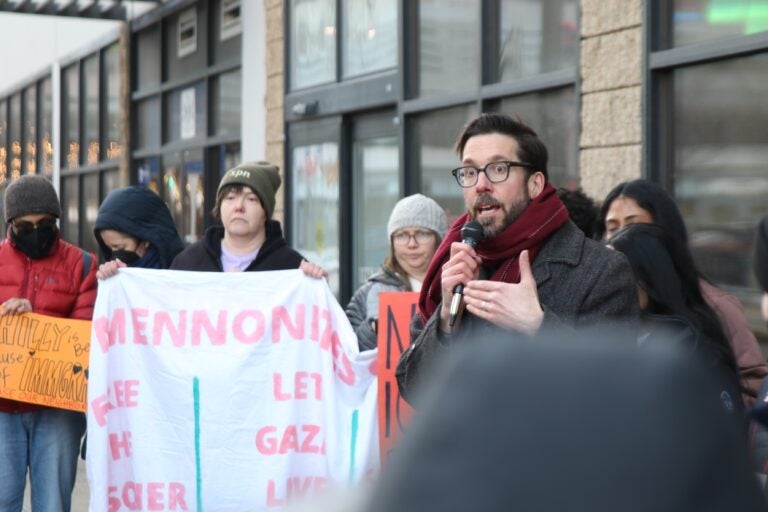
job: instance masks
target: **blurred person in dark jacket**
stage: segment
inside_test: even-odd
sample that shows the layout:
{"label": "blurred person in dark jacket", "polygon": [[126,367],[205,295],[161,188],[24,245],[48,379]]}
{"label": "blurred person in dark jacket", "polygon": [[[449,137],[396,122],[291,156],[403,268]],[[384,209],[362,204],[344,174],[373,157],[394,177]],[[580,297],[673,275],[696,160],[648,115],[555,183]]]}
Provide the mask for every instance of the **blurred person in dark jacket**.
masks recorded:
{"label": "blurred person in dark jacket", "polygon": [[755,512],[768,510],[749,464],[741,421],[732,414],[726,414],[717,396],[718,384],[690,355],[672,344],[662,343],[645,351],[634,348],[634,332],[567,332],[541,333],[534,343],[516,343],[507,335],[455,348],[417,398],[415,417],[388,460],[365,510],[369,512],[463,512],[467,511],[606,512]]}
{"label": "blurred person in dark jacket", "polygon": [[761,311],[764,320],[768,323],[768,215],[762,218],[758,225],[754,245],[753,265],[755,274],[762,290]]}

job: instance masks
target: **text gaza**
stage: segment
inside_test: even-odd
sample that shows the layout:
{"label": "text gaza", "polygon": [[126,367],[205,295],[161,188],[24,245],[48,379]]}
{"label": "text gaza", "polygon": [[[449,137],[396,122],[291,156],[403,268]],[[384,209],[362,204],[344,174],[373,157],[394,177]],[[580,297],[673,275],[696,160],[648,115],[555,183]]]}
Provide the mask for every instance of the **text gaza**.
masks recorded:
{"label": "text gaza", "polygon": [[286,305],[275,306],[266,311],[260,309],[228,310],[211,311],[207,310],[153,311],[143,308],[117,308],[112,311],[111,317],[101,316],[93,320],[93,332],[100,348],[105,353],[112,347],[128,343],[136,345],[157,346],[165,343],[177,348],[201,346],[204,337],[211,346],[221,346],[231,342],[250,345],[269,340],[274,344],[289,339],[300,341],[308,340],[317,342],[320,348],[331,353],[333,357],[334,370],[342,382],[351,386],[355,384],[355,373],[349,360],[343,350],[339,336],[333,325],[331,311],[315,306],[309,307],[299,303],[290,311]]}

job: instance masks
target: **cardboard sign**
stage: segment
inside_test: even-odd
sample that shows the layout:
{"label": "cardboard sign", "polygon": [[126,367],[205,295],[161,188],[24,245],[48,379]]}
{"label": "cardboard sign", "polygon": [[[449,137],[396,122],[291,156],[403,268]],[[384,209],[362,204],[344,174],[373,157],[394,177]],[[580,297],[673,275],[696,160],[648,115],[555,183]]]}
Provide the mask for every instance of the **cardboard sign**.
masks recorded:
{"label": "cardboard sign", "polygon": [[359,353],[356,336],[325,280],[307,278],[301,271],[222,273],[122,269],[117,275],[100,283],[94,314],[88,395],[88,470],[91,512],[142,510],[175,510],[235,512],[279,509],[315,497],[327,488],[352,485],[371,477],[379,468],[378,432],[376,416],[375,351]]}
{"label": "cardboard sign", "polygon": [[86,400],[91,322],[82,320],[64,319],[31,313],[0,315],[0,397],[53,407],[84,412],[86,408]]}
{"label": "cardboard sign", "polygon": [[378,359],[377,366],[379,401],[379,435],[382,464],[410,416],[412,409],[400,396],[395,375],[396,367],[401,355],[411,343],[409,326],[412,316],[416,314],[416,310],[419,294],[415,292],[384,292],[379,295]]}

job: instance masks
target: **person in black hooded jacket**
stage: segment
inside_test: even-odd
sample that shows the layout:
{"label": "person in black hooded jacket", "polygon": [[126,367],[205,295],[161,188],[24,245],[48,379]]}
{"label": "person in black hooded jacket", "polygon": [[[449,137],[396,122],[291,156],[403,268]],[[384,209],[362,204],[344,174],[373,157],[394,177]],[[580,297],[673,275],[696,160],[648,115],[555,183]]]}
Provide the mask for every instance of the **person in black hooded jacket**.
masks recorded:
{"label": "person in black hooded jacket", "polygon": [[143,186],[131,186],[113,190],[106,198],[100,206],[94,228],[94,234],[99,246],[101,258],[104,262],[99,269],[99,277],[104,278],[114,274],[118,269],[125,266],[143,268],[167,269],[173,259],[183,248],[183,243],[178,233],[169,210],[163,200],[153,191]]}
{"label": "person in black hooded jacket", "polygon": [[262,271],[285,270],[300,268],[308,275],[317,278],[328,276],[326,271],[318,265],[306,261],[301,254],[289,247],[282,234],[280,223],[271,218],[275,208],[275,195],[281,183],[278,167],[264,161],[242,163],[226,172],[219,185],[213,215],[222,224],[209,227],[201,240],[193,244],[176,256],[169,268],[176,270],[207,271]]}

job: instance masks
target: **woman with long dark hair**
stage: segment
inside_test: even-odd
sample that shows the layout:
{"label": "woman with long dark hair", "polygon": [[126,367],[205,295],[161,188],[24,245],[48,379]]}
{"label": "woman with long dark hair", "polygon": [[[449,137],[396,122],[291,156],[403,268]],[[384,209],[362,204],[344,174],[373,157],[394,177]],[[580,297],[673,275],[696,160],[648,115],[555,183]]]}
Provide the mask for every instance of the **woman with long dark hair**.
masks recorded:
{"label": "woman with long dark hair", "polygon": [[[645,179],[638,179],[621,183],[612,189],[603,201],[595,238],[609,240],[622,228],[628,225],[643,223],[654,223],[676,239],[688,251],[688,233],[682,216],[679,209],[671,196],[659,186]],[[736,359],[742,390],[742,398],[746,406],[753,405],[761,385],[768,373],[768,366],[765,362],[761,351],[739,299],[715,286],[699,272],[691,259],[690,270],[697,275],[700,293],[708,306],[716,315]]]}
{"label": "woman with long dark hair", "polygon": [[609,240],[608,245],[626,256],[632,268],[636,282],[641,310],[641,326],[640,343],[674,343],[698,357],[706,366],[713,369],[722,383],[721,399],[730,411],[743,408],[738,377],[738,372],[733,353],[718,319],[701,294],[698,277],[689,249],[662,227],[652,224],[634,224],[621,229]]}

